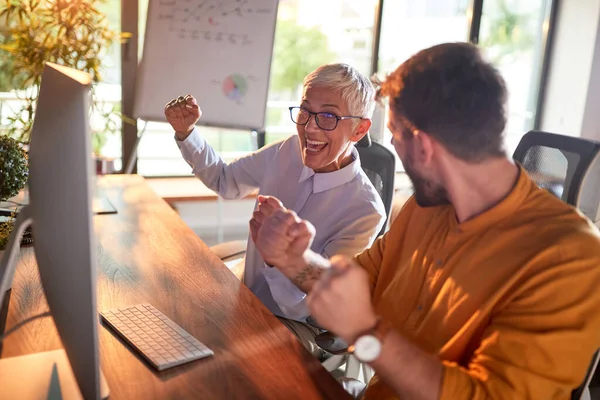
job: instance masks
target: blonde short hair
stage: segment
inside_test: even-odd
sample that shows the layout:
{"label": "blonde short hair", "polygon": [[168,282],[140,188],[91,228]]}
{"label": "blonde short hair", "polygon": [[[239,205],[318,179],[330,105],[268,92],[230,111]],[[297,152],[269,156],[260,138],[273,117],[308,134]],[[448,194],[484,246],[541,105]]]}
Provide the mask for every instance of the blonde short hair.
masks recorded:
{"label": "blonde short hair", "polygon": [[323,65],[314,70],[305,77],[303,84],[303,94],[312,87],[320,86],[329,88],[340,93],[343,100],[346,104],[351,115],[371,119],[375,105],[375,89],[370,80],[362,74],[355,68],[347,64],[339,63]]}

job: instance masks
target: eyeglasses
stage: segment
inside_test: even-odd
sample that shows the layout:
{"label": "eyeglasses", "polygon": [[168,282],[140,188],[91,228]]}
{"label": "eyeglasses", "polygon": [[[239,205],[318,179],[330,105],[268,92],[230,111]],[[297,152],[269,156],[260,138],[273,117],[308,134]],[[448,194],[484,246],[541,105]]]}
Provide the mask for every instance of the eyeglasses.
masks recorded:
{"label": "eyeglasses", "polygon": [[317,126],[322,130],[329,131],[335,130],[340,120],[352,119],[357,118],[362,119],[362,117],[354,116],[337,116],[333,114],[325,112],[313,113],[301,107],[295,107],[289,107],[291,120],[298,125],[305,125],[310,121],[310,117],[314,115]]}

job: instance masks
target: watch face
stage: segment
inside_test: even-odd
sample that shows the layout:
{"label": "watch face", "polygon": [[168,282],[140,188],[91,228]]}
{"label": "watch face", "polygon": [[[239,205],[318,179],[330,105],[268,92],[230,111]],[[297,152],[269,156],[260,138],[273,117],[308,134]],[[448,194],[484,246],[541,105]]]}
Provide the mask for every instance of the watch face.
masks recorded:
{"label": "watch face", "polygon": [[381,342],[376,336],[370,335],[365,335],[356,340],[354,354],[360,361],[365,362],[371,362],[375,360],[380,355],[382,346]]}

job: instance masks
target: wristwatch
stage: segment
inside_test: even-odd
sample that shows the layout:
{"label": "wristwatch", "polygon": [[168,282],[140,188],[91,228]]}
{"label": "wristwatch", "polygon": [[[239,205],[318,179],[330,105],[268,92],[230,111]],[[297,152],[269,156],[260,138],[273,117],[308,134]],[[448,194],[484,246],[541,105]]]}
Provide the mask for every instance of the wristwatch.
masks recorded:
{"label": "wristwatch", "polygon": [[376,360],[381,353],[384,339],[391,327],[380,318],[378,318],[374,327],[359,335],[352,345],[348,346],[348,351],[354,355],[359,361],[368,363]]}

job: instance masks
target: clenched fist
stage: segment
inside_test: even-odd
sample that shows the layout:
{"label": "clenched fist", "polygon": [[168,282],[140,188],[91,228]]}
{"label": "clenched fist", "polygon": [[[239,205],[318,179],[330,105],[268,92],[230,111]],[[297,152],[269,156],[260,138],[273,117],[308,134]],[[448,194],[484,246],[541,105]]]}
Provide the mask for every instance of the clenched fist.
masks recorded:
{"label": "clenched fist", "polygon": [[175,132],[177,139],[182,140],[186,139],[192,131],[197,121],[198,121],[202,114],[196,100],[193,96],[188,94],[172,100],[165,105],[165,116]]}
{"label": "clenched fist", "polygon": [[286,209],[281,201],[275,197],[271,196],[267,196],[259,195],[257,209],[253,212],[253,216],[250,222],[250,230],[252,239],[256,244],[258,232],[262,225],[265,219],[270,216],[274,213],[279,210],[286,210]]}
{"label": "clenched fist", "polygon": [[[252,234],[256,246],[266,263],[276,267],[285,275],[291,279],[296,276],[298,272],[296,269],[297,265],[304,263],[304,254],[310,247],[315,235],[315,229],[311,223],[298,217],[295,212],[284,208],[281,208],[276,210],[259,224],[258,231]],[[252,222],[251,223],[251,229],[255,229]],[[253,220],[257,217],[254,215]]]}

